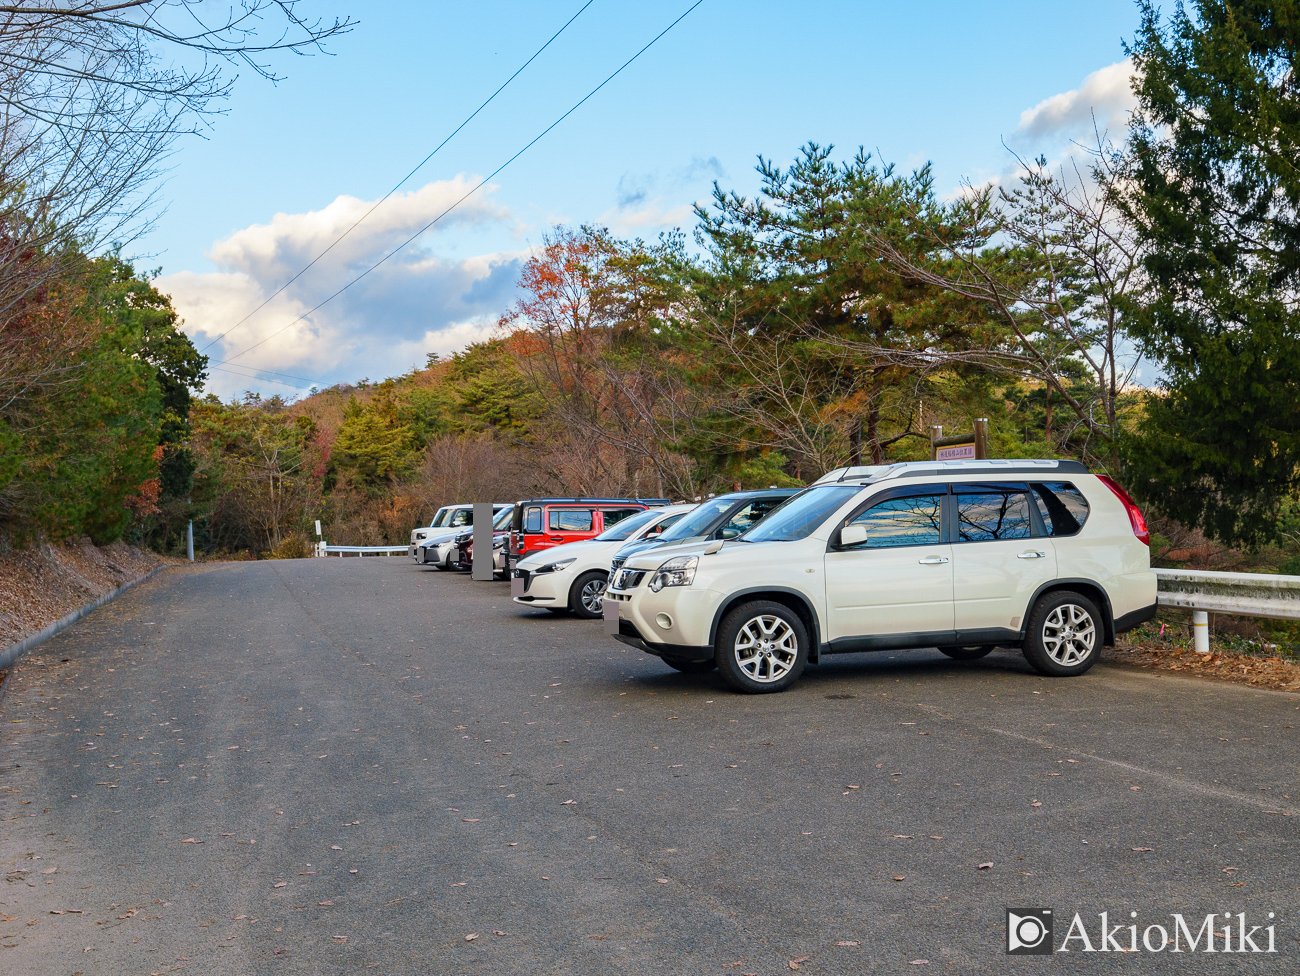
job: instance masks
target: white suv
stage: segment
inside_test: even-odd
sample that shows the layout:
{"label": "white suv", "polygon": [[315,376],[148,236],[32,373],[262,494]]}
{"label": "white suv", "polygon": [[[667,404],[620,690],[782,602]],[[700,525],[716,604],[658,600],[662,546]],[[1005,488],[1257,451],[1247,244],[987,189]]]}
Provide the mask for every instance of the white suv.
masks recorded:
{"label": "white suv", "polygon": [[1139,509],[1117,484],[1073,461],[984,460],[908,463],[833,471],[734,541],[677,546],[632,557],[611,582],[604,606],[607,633],[664,659],[672,667],[692,673],[718,668],[733,687],[746,692],[782,691],[825,654],[895,648],[934,647],[959,660],[981,657],[997,646],[1019,647],[1035,670],[1051,676],[1078,675],[1089,669],[1116,635],[1153,617],[1156,609],[1156,576],[1150,571],[1147,528]]}
{"label": "white suv", "polygon": [[619,521],[595,537],[540,550],[521,559],[516,565],[511,582],[512,599],[518,604],[561,612],[571,610],[578,616],[589,620],[602,615],[602,596],[607,586],[611,556],[627,543],[654,539],[666,529],[674,525],[696,506],[691,504],[650,508]]}

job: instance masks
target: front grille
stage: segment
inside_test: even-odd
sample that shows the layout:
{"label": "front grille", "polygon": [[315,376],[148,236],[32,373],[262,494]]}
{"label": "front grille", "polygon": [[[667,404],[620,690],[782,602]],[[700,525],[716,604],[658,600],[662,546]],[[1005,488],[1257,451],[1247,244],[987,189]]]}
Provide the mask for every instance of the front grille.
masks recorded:
{"label": "front grille", "polygon": [[531,572],[525,569],[516,568],[514,572],[515,578],[521,578],[524,582],[524,592],[526,593],[531,583]]}
{"label": "front grille", "polygon": [[615,578],[619,569],[622,567],[625,562],[627,557],[615,557],[611,563],[610,578]]}
{"label": "front grille", "polygon": [[620,572],[616,579],[615,588],[624,591],[633,589],[639,586],[648,572],[632,569],[625,569]]}

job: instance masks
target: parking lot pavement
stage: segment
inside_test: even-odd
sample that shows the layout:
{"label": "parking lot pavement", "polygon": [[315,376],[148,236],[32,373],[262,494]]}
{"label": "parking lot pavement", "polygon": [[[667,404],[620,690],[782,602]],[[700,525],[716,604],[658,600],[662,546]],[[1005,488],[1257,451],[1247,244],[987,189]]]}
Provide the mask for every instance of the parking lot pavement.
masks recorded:
{"label": "parking lot pavement", "polygon": [[[1128,946],[1127,924],[1165,924],[1180,912],[1196,932],[1208,913],[1246,914],[1249,925],[1275,925],[1275,954],[1168,955],[1133,963],[1139,972],[1297,972],[1298,959],[1299,696],[1106,668],[1067,681],[1041,678],[1010,652],[960,664],[929,650],[854,656],[810,669],[789,693],[754,698],[729,693],[715,675],[685,676],[602,635],[601,624],[516,607],[503,584],[476,583],[395,558],[237,563],[168,571],[44,644],[11,675],[0,705],[0,973],[41,973],[779,973],[1006,972],[1006,911],[1054,910],[1057,945],[1077,911],[1095,949],[1103,910],[1118,946]],[[1095,969],[1104,960],[1077,940],[1056,963]]]}

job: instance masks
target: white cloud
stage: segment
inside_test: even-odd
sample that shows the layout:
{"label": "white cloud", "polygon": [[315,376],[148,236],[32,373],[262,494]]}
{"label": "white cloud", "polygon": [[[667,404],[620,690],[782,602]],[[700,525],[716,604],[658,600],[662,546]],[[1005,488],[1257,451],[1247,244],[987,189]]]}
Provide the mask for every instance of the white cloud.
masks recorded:
{"label": "white cloud", "polygon": [[1098,70],[1088,75],[1079,88],[1052,96],[1022,112],[1017,130],[1017,136],[1034,139],[1060,135],[1070,135],[1092,129],[1095,116],[1097,127],[1103,131],[1117,132],[1125,126],[1128,114],[1137,104],[1131,85],[1134,69],[1131,60],[1127,59]]}
{"label": "white cloud", "polygon": [[636,234],[648,229],[680,227],[693,222],[693,204],[687,203],[671,206],[665,205],[663,198],[657,197],[639,209],[633,210],[621,207],[607,211],[596,222],[608,227],[616,234]]}
{"label": "white cloud", "polygon": [[371,207],[373,203],[342,195],[322,210],[299,214],[277,214],[269,223],[249,226],[214,244],[207,255],[219,269],[209,273],[185,271],[161,277],[156,283],[173,301],[200,348],[227,332],[208,352],[214,366],[207,389],[226,397],[259,385],[238,375],[252,368],[286,374],[267,378],[302,387],[394,375],[424,361],[426,351],[447,355],[486,335],[514,298],[519,267],[527,252],[497,252],[452,259],[435,254],[438,232],[450,226],[509,224],[510,212],[493,203],[489,186],[453,211],[431,232],[371,272],[320,309],[313,308],[463,197],[476,181],[458,176],[389,199],[305,274],[258,311],[254,311],[285,282],[334,241]]}

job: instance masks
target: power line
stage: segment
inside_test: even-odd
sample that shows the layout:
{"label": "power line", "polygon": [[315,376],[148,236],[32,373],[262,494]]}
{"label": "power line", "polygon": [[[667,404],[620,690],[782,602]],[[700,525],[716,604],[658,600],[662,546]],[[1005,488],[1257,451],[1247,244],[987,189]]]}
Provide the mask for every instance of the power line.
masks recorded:
{"label": "power line", "polygon": [[595,0],[588,1],[490,96],[401,180],[340,235],[304,267],[240,320],[210,342],[200,351],[204,352],[252,317],[282,293],[327,254],[432,159],[440,150],[487,106],[592,4]]}
{"label": "power line", "polygon": [[461,197],[382,258],[315,306],[285,326],[256,343],[220,362],[227,364],[249,352],[304,320],[381,266],[428,230],[475,193],[556,127],[636,60],[705,0],[697,0],[688,9],[630,58],[537,136]]}
{"label": "power line", "polygon": [[262,382],[268,382],[297,390],[305,390],[309,388],[299,386],[281,381],[239,372],[217,366],[210,366],[209,369],[231,374],[246,379],[256,380]]}

